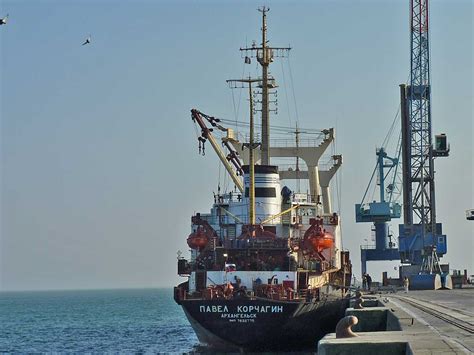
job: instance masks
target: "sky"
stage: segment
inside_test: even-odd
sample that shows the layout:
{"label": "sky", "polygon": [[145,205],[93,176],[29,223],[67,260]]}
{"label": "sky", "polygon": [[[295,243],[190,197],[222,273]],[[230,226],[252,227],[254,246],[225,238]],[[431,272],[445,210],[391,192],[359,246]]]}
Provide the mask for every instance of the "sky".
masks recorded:
{"label": "sky", "polygon": [[[0,27],[0,179],[0,291],[21,290],[147,287],[170,287],[178,282],[176,260],[178,249],[186,256],[191,214],[209,211],[220,175],[218,160],[209,147],[206,157],[198,156],[196,135],[189,115],[192,107],[220,118],[235,119],[232,94],[224,80],[241,76],[244,68],[238,48],[260,38],[261,17],[256,10],[261,3],[250,1],[0,0],[0,17],[9,13],[8,24]],[[292,47],[289,63],[300,128],[336,128],[337,150],[345,158],[340,173],[341,204],[336,206],[342,215],[344,247],[350,250],[355,273],[360,275],[359,246],[370,238],[370,224],[355,224],[354,204],[360,202],[375,163],[375,148],[381,145],[399,106],[399,84],[407,81],[409,70],[409,0],[325,1],[267,1],[270,44]],[[474,208],[473,107],[473,2],[468,0],[430,1],[430,35],[433,133],[446,133],[451,146],[451,157],[435,160],[437,217],[448,237],[448,253],[441,261],[474,274],[474,222],[465,220],[465,209]],[[294,125],[296,110],[285,109],[287,101],[280,95],[278,116],[272,116],[273,125]],[[393,271],[398,262],[368,263],[368,271],[379,281],[383,270]],[[273,71],[275,77],[285,72],[276,60]],[[90,34],[93,42],[85,46],[81,45]],[[240,110],[239,120],[246,120],[244,108]],[[256,74],[255,65],[244,73]],[[391,222],[396,233],[399,221]]]}

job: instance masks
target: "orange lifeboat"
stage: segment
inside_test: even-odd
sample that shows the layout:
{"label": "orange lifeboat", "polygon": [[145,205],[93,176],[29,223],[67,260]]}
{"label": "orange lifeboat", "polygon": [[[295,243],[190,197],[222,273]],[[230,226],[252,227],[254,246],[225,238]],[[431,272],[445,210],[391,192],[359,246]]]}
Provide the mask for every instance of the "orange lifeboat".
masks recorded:
{"label": "orange lifeboat", "polygon": [[187,243],[190,248],[192,249],[196,249],[201,250],[208,244],[209,240],[209,239],[205,233],[205,232],[200,229],[199,229],[195,232],[191,233],[187,239]]}
{"label": "orange lifeboat", "polygon": [[310,221],[311,226],[306,230],[304,237],[304,241],[303,245],[307,252],[311,253],[311,250],[317,253],[321,257],[323,256],[320,254],[323,250],[332,248],[334,245],[334,238],[332,234],[327,232],[323,227],[323,218],[311,218]]}
{"label": "orange lifeboat", "polygon": [[317,236],[310,238],[310,240],[311,244],[315,251],[319,253],[325,249],[328,249],[334,246],[334,242],[333,238],[330,235],[326,234],[322,236]]}

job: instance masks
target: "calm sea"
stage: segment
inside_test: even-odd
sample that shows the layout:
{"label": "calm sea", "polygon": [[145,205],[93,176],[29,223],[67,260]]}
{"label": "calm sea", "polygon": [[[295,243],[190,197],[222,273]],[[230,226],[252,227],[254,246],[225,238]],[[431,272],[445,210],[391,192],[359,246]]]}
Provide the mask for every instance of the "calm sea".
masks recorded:
{"label": "calm sea", "polygon": [[182,353],[206,351],[198,346],[198,341],[181,308],[173,302],[172,289],[136,289],[132,290],[45,291],[39,292],[0,292],[0,352],[29,352],[115,352]]}

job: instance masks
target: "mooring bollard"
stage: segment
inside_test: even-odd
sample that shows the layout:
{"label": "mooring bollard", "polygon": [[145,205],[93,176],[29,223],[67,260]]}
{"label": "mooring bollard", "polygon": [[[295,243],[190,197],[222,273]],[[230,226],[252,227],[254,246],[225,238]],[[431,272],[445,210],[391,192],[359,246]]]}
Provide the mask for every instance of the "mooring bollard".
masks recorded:
{"label": "mooring bollard", "polygon": [[354,302],[354,309],[361,309],[365,308],[363,306],[363,299],[361,298],[356,298]]}
{"label": "mooring bollard", "polygon": [[362,309],[364,308],[363,305],[362,293],[360,291],[356,291],[356,293],[354,303],[354,309]]}
{"label": "mooring bollard", "polygon": [[357,324],[358,322],[358,318],[354,316],[347,316],[343,318],[337,323],[336,330],[336,338],[342,338],[357,337],[358,335],[353,332],[351,328],[352,326]]}

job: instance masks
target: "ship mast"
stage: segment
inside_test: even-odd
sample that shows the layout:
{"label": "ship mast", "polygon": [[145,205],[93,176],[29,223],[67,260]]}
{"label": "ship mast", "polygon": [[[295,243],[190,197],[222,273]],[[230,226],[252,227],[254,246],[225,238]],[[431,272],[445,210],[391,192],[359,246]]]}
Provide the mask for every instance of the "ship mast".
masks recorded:
{"label": "ship mast", "polygon": [[262,129],[262,138],[261,157],[261,161],[262,165],[270,165],[269,142],[269,119],[268,96],[268,67],[270,63],[271,55],[267,49],[266,30],[267,32],[266,19],[266,13],[270,9],[264,6],[258,9],[262,14],[262,52],[261,56],[258,60],[262,67]]}
{"label": "ship mast", "polygon": [[[269,83],[269,79],[268,68],[274,57],[285,57],[291,48],[289,47],[268,47],[267,33],[266,14],[270,9],[264,5],[257,10],[262,13],[262,42],[260,47],[258,47],[254,44],[250,47],[244,48],[240,48],[241,51],[250,52],[255,59],[255,56],[262,67],[262,93],[261,107],[262,117],[262,129],[261,133],[262,137],[261,146],[261,165],[270,165],[270,141],[269,102],[269,88],[276,86]],[[274,82],[272,77],[272,82]]]}
{"label": "ship mast", "polygon": [[254,149],[254,132],[253,111],[252,86],[252,81],[249,77],[248,83],[249,91],[250,116],[250,126],[249,149],[249,180],[250,178],[249,191],[250,204],[249,213],[250,221],[249,221],[251,225],[255,225],[255,178],[254,155],[253,151]]}
{"label": "ship mast", "polygon": [[250,116],[249,122],[250,128],[250,132],[249,143],[244,143],[243,146],[248,147],[249,151],[249,224],[253,226],[256,224],[255,211],[255,168],[254,149],[260,145],[258,143],[254,143],[254,112],[252,94],[252,83],[257,82],[261,82],[261,79],[253,79],[249,77],[248,79],[240,79],[226,80],[232,88],[242,87],[247,83],[249,92]]}

